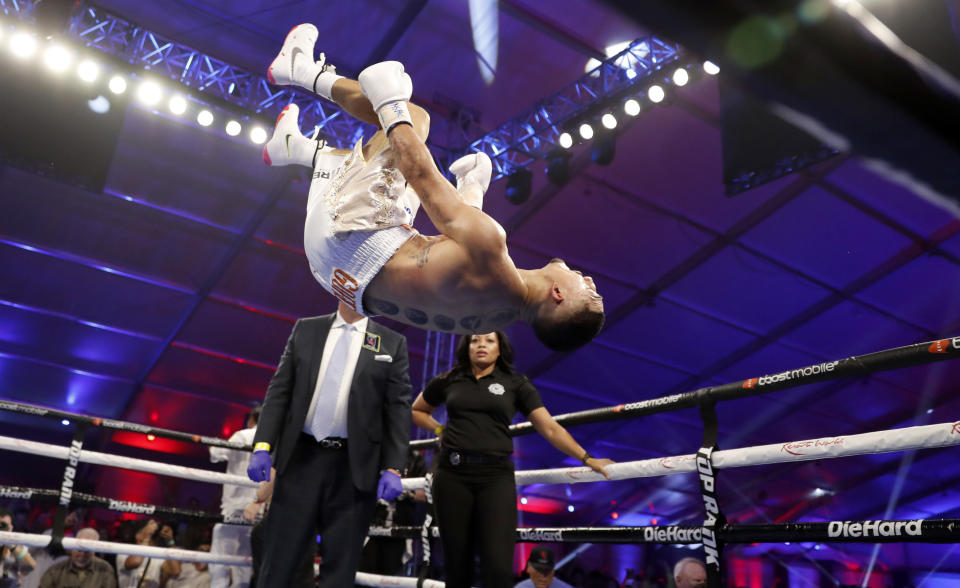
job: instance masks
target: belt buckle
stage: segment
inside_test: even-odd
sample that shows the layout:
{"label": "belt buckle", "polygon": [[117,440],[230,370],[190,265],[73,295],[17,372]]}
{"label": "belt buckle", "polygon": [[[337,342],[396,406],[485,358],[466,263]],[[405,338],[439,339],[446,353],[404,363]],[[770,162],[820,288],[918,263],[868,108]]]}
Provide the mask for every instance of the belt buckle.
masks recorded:
{"label": "belt buckle", "polygon": [[462,460],[460,452],[451,452],[449,456],[449,460],[452,466],[456,466],[460,465]]}
{"label": "belt buckle", "polygon": [[321,447],[325,448],[336,449],[341,449],[343,446],[342,441],[335,439],[322,439],[320,442]]}

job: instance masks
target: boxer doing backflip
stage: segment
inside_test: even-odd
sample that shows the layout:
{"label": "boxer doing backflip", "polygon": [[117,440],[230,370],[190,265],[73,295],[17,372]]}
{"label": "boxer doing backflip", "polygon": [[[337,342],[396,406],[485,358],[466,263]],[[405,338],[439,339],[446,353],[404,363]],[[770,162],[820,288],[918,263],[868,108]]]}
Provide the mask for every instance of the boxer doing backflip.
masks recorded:
{"label": "boxer doing backflip", "polygon": [[[301,135],[297,122],[298,108],[291,103],[278,118],[276,129],[264,149],[264,162],[273,165],[302,164],[314,169],[308,200],[304,237],[306,253],[312,273],[325,289],[359,313],[383,315],[415,327],[457,333],[483,333],[498,330],[519,319],[531,324],[542,343],[555,350],[572,350],[588,342],[598,333],[604,321],[603,302],[592,279],[570,269],[560,258],[538,269],[517,269],[509,255],[504,228],[479,209],[490,178],[490,159],[482,153],[469,154],[449,167],[457,177],[457,189],[440,174],[425,143],[429,130],[429,115],[411,102],[412,82],[399,62],[389,61],[367,67],[356,82],[337,75],[321,53],[319,60],[313,59],[318,30],[309,23],[291,29],[267,76],[274,85],[297,85],[336,103],[350,115],[381,127],[365,146],[358,142],[351,151],[334,149]],[[424,236],[410,227],[421,204],[441,235]]]}

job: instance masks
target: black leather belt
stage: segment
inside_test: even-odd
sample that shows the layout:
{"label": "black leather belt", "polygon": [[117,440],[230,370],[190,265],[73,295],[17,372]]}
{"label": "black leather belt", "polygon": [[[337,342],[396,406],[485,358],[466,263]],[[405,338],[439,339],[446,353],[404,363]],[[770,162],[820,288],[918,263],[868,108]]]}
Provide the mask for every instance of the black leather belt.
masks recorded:
{"label": "black leather belt", "polygon": [[339,450],[346,449],[347,445],[347,439],[338,437],[329,437],[320,440],[319,444],[322,448],[329,449]]}
{"label": "black leather belt", "polygon": [[455,451],[445,451],[445,459],[449,464],[454,466],[467,465],[477,465],[496,464],[501,463],[509,459],[509,456],[503,456],[487,454],[466,453]]}

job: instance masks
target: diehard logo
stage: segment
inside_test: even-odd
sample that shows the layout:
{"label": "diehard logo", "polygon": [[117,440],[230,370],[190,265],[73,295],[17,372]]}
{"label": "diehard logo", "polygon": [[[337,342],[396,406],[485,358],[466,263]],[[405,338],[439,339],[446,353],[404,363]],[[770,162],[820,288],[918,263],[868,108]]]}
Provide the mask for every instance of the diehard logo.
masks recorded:
{"label": "diehard logo", "polygon": [[534,530],[518,528],[520,534],[521,540],[532,542],[563,542],[563,532],[558,530],[556,531],[550,531],[539,529]]}
{"label": "diehard logo", "polygon": [[951,432],[951,434],[956,434],[960,435],[960,421],[957,421],[959,422],[953,424]]}
{"label": "diehard logo", "polygon": [[359,289],[358,281],[341,269],[335,269],[331,281],[331,293],[355,311],[358,311],[357,305],[356,294]]}
{"label": "diehard logo", "polygon": [[502,395],[505,393],[505,389],[503,385],[499,383],[492,383],[488,388],[489,392],[496,395]]}
{"label": "diehard logo", "polygon": [[30,499],[34,493],[30,490],[19,490],[11,488],[0,487],[0,497],[8,498],[21,499]]}
{"label": "diehard logo", "polygon": [[861,522],[835,521],[828,523],[828,536],[832,538],[837,537],[900,537],[905,535],[910,536],[921,536],[923,519],[910,521],[867,521]]}
{"label": "diehard logo", "polygon": [[844,437],[837,437],[832,439],[821,439],[792,442],[783,444],[781,448],[781,452],[785,452],[793,455],[799,456],[808,455],[803,450],[811,448],[829,447],[835,445],[843,445]]}
{"label": "diehard logo", "polygon": [[154,514],[156,507],[152,505],[141,504],[125,501],[110,499],[109,502],[108,509],[113,510],[120,511],[143,514]]}
{"label": "diehard logo", "polygon": [[701,528],[684,528],[671,526],[669,527],[645,527],[643,533],[644,541],[648,542],[669,543],[697,543],[701,542],[702,532]]}

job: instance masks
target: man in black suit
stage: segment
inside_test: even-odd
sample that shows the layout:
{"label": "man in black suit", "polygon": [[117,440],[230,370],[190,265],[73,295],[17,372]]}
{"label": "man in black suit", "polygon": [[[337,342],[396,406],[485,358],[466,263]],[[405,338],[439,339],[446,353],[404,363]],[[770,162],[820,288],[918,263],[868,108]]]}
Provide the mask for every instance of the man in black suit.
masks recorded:
{"label": "man in black suit", "polygon": [[405,465],[411,423],[409,364],[406,340],[402,335],[365,318],[341,302],[336,314],[297,320],[267,391],[255,438],[248,474],[255,482],[269,480],[271,463],[275,464],[277,478],[270,508],[264,523],[264,554],[257,585],[266,588],[295,586],[294,571],[317,531],[321,536],[320,587],[340,588],[353,585],[362,547],[378,497],[393,501],[401,492],[400,473]]}

